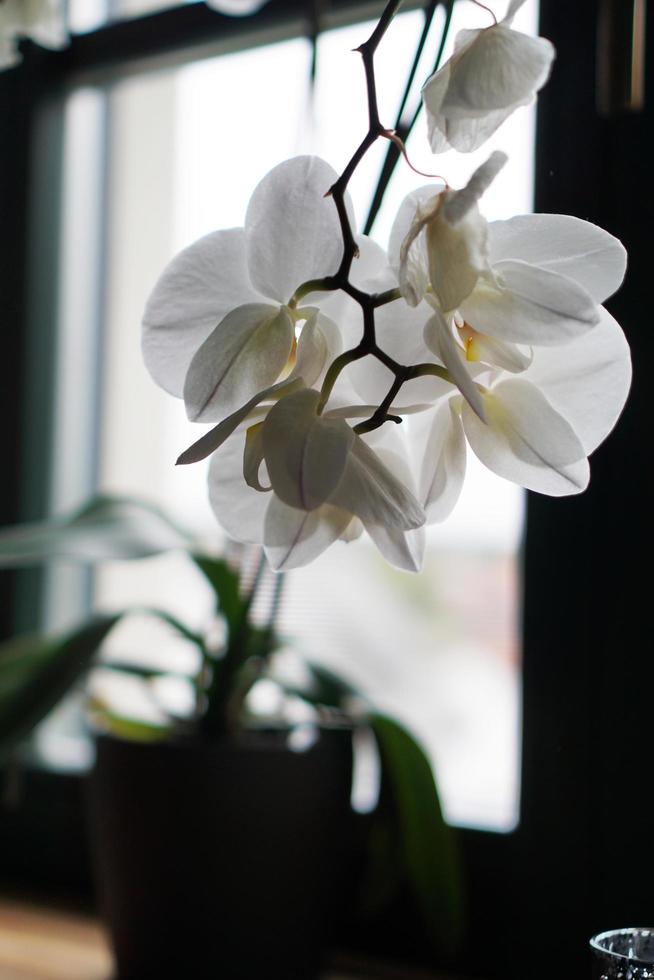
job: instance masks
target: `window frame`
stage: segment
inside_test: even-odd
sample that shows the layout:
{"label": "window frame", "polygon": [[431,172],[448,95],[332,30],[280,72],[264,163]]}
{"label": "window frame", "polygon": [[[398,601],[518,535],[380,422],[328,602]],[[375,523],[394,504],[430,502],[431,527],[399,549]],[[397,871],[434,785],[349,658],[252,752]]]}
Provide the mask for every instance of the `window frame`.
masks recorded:
{"label": "window frame", "polygon": [[[546,979],[555,957],[562,977],[583,976],[588,969],[585,939],[593,932],[646,919],[653,858],[645,806],[636,814],[610,786],[636,787],[649,766],[650,691],[654,689],[654,669],[645,649],[647,596],[638,568],[643,546],[614,519],[619,510],[646,515],[652,495],[649,479],[625,480],[642,450],[636,441],[648,416],[640,374],[621,425],[594,457],[591,487],[583,496],[560,501],[529,494],[524,562],[523,633],[523,719],[521,821],[516,831],[506,834],[463,829],[459,834],[468,888],[469,940],[456,967],[473,975]],[[54,307],[57,199],[34,197],[37,186],[56,186],[61,164],[61,95],[70,82],[171,63],[207,52],[217,53],[311,32],[313,25],[302,0],[273,0],[254,16],[241,20],[222,17],[199,3],[111,25],[76,39],[63,52],[45,52],[26,42],[24,65],[0,76],[0,145],[0,183],[5,199],[5,226],[0,241],[0,280],[7,307],[7,363],[14,365],[0,393],[0,405],[6,426],[5,479],[0,490],[0,516],[3,524],[42,516],[46,507],[53,337],[51,319],[38,313]],[[637,116],[600,119],[594,107],[598,1],[580,0],[573,9],[554,0],[541,0],[541,32],[559,48],[557,70],[540,98],[537,131],[536,210],[577,213],[622,236],[635,255],[627,284],[611,307],[630,334],[637,364],[646,364],[648,337],[636,330],[646,275],[640,252],[648,243],[634,203],[618,198],[619,181],[647,179],[644,139],[649,109]],[[83,813],[84,778],[26,771],[21,804],[0,815],[0,827],[8,848],[2,876],[5,882],[89,901],[92,889]],[[431,962],[428,948],[400,903],[365,934],[351,932],[342,942],[414,961]],[[40,602],[41,575],[2,573],[0,613],[3,634],[28,625]],[[360,21],[381,11],[382,3],[334,0],[329,11],[329,24]],[[583,154],[568,151],[575,144],[584,146]],[[636,848],[638,867],[627,859]],[[650,78],[646,105],[652,105]]]}

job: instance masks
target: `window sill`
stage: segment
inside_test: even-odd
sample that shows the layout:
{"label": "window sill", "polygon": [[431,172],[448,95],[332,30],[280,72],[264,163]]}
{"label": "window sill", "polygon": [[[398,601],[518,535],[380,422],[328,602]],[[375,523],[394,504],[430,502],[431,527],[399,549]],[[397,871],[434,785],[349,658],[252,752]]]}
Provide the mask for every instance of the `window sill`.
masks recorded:
{"label": "window sill", "polygon": [[[92,916],[9,899],[0,898],[0,975],[3,980],[112,980],[112,959],[105,933],[100,923]],[[441,975],[423,971],[411,971],[407,968],[393,967],[349,957],[337,957],[334,968],[326,974],[324,980],[454,980]]]}

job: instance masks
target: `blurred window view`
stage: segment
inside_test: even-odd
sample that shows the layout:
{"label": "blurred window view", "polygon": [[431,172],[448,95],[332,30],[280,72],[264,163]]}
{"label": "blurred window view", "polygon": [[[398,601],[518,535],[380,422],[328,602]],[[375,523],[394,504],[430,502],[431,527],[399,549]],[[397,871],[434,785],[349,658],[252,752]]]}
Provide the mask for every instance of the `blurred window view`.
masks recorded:
{"label": "blurred window view", "polygon": [[[88,426],[98,426],[92,480],[100,490],[142,496],[161,505],[215,548],[224,544],[208,505],[204,465],[176,469],[174,459],[200,432],[185,419],[184,407],[153,384],[141,362],[139,325],[146,298],[165,264],[183,247],[214,229],[242,224],[248,199],[258,180],[276,163],[297,153],[317,153],[341,169],[367,129],[365,90],[359,57],[351,51],[371,32],[372,22],[326,32],[318,39],[315,86],[309,84],[312,49],[307,39],[297,39],[113,81],[108,88],[84,87],[71,92],[66,114],[60,318],[62,337],[57,406],[56,468],[52,480],[53,508],[59,511],[81,504],[93,488],[81,445],[89,445]],[[288,574],[279,625],[294,651],[340,670],[382,709],[392,710],[422,738],[432,757],[447,817],[453,824],[510,831],[519,821],[520,719],[520,550],[524,511],[522,491],[485,470],[469,452],[465,491],[447,523],[431,528],[424,573],[414,576],[388,568],[368,541],[336,545],[311,566]],[[428,149],[422,117],[408,142],[408,154],[417,170],[442,174],[456,187],[498,146],[509,154],[509,162],[484,198],[483,211],[490,220],[532,210],[533,109],[515,113],[482,150],[457,160],[452,152],[435,158]],[[210,597],[187,560],[175,555],[132,564],[114,563],[95,574],[95,603],[105,609],[141,603],[167,608],[192,625],[200,625],[210,609]],[[381,119],[393,121],[423,22],[419,11],[398,16],[376,55]],[[144,619],[123,623],[109,642],[108,655],[184,664],[192,654]],[[46,759],[58,764],[82,759],[77,710],[66,707],[40,731],[39,746]],[[72,1],[71,11],[79,31],[93,28],[118,10],[136,14],[165,6],[162,0]],[[371,234],[384,246],[402,196],[425,181],[400,161]],[[360,227],[364,223],[386,145],[373,147],[350,184]],[[71,615],[78,573],[52,575],[48,607],[57,626]],[[111,679],[100,670],[92,683],[144,713],[157,709],[134,680]],[[459,28],[478,25],[485,12],[473,4],[459,3],[455,9],[446,55]],[[535,33],[536,2],[528,0],[515,19],[516,28]],[[89,341],[88,322],[99,323],[99,342]],[[432,67],[425,61],[416,75],[423,82]],[[433,31],[442,29],[443,18],[437,15]]]}

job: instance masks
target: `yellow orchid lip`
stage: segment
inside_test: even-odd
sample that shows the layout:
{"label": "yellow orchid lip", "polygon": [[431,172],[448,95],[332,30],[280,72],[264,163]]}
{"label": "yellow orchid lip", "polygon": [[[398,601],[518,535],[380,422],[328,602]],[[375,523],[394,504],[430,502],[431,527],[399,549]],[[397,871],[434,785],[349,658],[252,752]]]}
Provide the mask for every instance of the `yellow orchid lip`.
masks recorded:
{"label": "yellow orchid lip", "polygon": [[465,320],[462,325],[457,328],[464,347],[466,360],[469,362],[477,362],[481,360],[481,353],[478,346],[478,334]]}

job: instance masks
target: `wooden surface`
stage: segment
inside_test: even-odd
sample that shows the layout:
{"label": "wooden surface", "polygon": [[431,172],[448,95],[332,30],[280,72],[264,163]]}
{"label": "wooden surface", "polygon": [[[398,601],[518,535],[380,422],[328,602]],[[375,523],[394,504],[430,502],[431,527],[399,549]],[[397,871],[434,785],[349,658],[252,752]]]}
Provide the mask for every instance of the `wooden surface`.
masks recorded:
{"label": "wooden surface", "polygon": [[105,936],[101,927],[93,918],[66,912],[56,911],[0,899],[0,980],[109,980],[112,973],[111,958]]}
{"label": "wooden surface", "polygon": [[[113,980],[112,961],[106,936],[100,923],[91,915],[58,910],[7,899],[0,898],[0,980]],[[345,958],[340,969],[329,972],[324,980],[448,980],[432,973],[363,963]]]}

